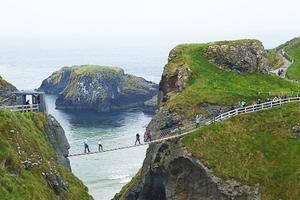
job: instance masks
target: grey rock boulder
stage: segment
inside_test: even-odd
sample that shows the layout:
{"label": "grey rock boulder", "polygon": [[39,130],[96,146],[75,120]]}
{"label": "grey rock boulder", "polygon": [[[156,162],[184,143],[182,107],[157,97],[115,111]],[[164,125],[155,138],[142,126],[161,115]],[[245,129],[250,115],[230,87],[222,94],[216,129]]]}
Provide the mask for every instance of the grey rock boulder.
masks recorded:
{"label": "grey rock boulder", "polygon": [[59,95],[56,101],[56,107],[59,109],[88,109],[95,110],[99,112],[107,112],[117,110],[131,109],[148,110],[155,111],[158,105],[154,105],[154,101],[149,104],[152,98],[156,96],[158,92],[158,85],[143,78],[127,74],[125,74],[123,69],[116,67],[106,67],[94,65],[84,65],[82,66],[65,67],[58,71],[53,73],[51,76],[44,80],[40,88],[47,93]]}
{"label": "grey rock boulder", "polygon": [[[208,200],[212,199],[219,200],[260,200],[261,198],[257,187],[252,187],[244,185],[233,179],[229,179],[225,180],[217,176],[199,160],[190,155],[182,146],[180,140],[173,140],[162,144],[152,145],[147,151],[147,155],[144,161],[139,182],[129,189],[127,193],[124,195],[126,200],[197,200]],[[120,196],[116,195],[114,199],[119,200]]]}
{"label": "grey rock boulder", "polygon": [[68,158],[70,146],[66,137],[65,133],[63,129],[59,123],[54,117],[50,116],[49,115],[48,120],[46,126],[46,131],[48,135],[49,140],[55,151],[57,156],[57,161],[61,164],[63,165],[70,170],[71,170],[71,167],[70,162]]}
{"label": "grey rock boulder", "polygon": [[234,71],[240,73],[266,73],[270,70],[270,66],[268,58],[268,52],[264,48],[261,42],[257,40],[247,40],[243,41],[219,42],[211,43],[205,51],[205,54],[209,61],[214,64],[221,69],[228,71]]}

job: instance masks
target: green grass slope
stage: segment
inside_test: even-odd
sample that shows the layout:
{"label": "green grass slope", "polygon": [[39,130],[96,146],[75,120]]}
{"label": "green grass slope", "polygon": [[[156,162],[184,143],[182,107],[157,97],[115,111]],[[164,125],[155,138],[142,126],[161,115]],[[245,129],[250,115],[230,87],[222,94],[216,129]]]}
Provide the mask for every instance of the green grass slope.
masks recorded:
{"label": "green grass slope", "polygon": [[111,73],[122,73],[124,72],[123,69],[122,69],[118,67],[100,66],[98,65],[82,65],[80,66],[75,66],[74,69],[75,73],[80,74],[93,74],[99,72],[104,73],[102,72]]}
{"label": "green grass slope", "polygon": [[[14,113],[7,111],[0,110],[0,192],[1,200],[46,199],[58,199],[53,190],[49,188],[45,179],[43,178],[42,173],[49,173],[50,178],[55,179],[55,175],[58,174],[62,177],[63,181],[69,184],[68,191],[62,190],[62,193],[65,199],[91,199],[86,188],[79,179],[78,179],[68,170],[57,163],[55,159],[56,157],[54,150],[48,140],[48,136],[45,132],[45,126],[46,120],[44,115],[36,113]],[[40,160],[40,164],[29,169],[25,169],[24,165],[22,161],[30,159],[32,163],[36,163]]]}
{"label": "green grass slope", "polygon": [[73,98],[76,94],[78,87],[78,82],[80,82],[80,79],[85,78],[90,78],[95,77],[99,79],[110,79],[114,78],[118,76],[122,76],[124,74],[124,70],[118,67],[113,67],[94,65],[83,65],[79,66],[74,66],[69,68],[74,72],[70,78],[68,86],[66,92],[65,90],[66,95],[64,96],[71,98]]}
{"label": "green grass slope", "polygon": [[289,68],[287,72],[287,78],[294,80],[300,80],[300,38],[295,38],[280,46],[281,48],[285,48],[285,50],[289,57],[291,57],[294,61],[294,62]]}
{"label": "green grass slope", "polygon": [[220,177],[229,178],[233,177],[243,183],[253,186],[258,183],[260,191],[264,200],[282,199],[289,200],[300,200],[300,137],[294,137],[293,132],[293,127],[300,131],[300,115],[299,104],[291,104],[282,107],[256,113],[248,114],[235,117],[229,120],[204,127],[184,137],[183,142],[187,149],[194,156],[200,159],[204,164],[213,169],[214,173]]}
{"label": "green grass slope", "polygon": [[[205,56],[203,51],[213,42],[207,44],[186,44],[177,46],[177,56],[169,61],[167,70],[169,77],[173,75],[179,66],[184,66],[188,67],[192,70],[192,74],[184,91],[175,97],[168,101],[167,106],[170,108],[181,112],[190,117],[201,111],[196,109],[199,105],[207,103],[217,105],[235,105],[242,100],[249,104],[258,99],[262,99],[263,100],[269,96],[282,95],[293,95],[300,91],[300,85],[291,81],[280,78],[278,76],[270,74],[238,74],[234,72],[229,72],[222,70],[211,64]],[[235,45],[237,41],[233,41],[233,45]],[[192,108],[195,112],[190,112]],[[226,44],[230,43],[228,40]]]}

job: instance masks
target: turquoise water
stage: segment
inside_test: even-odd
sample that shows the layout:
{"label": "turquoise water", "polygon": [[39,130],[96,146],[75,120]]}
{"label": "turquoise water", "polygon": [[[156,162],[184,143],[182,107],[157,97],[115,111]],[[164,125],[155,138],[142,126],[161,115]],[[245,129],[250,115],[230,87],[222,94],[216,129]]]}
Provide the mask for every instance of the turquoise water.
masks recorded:
{"label": "turquoise water", "polygon": [[[97,142],[99,137],[101,137],[104,149],[126,146],[134,144],[135,140],[135,135],[137,132],[142,133],[144,130],[144,126],[149,123],[152,115],[141,112],[120,112],[101,114],[94,112],[82,112],[84,111],[64,112],[54,109],[55,96],[47,96],[47,100],[49,107],[49,112],[53,114],[59,121],[66,131],[67,137],[71,145],[70,154],[83,152],[83,139],[88,138],[90,148],[93,152],[98,150]],[[120,190],[123,185],[127,183],[140,167],[145,155],[146,146],[142,146],[133,149],[129,149],[93,155],[77,157],[73,157],[70,159],[73,171],[88,187],[92,195],[97,199],[110,199],[116,192]]]}
{"label": "turquoise water", "polygon": [[[12,83],[19,89],[29,89],[38,88],[42,81],[53,72],[66,65],[95,64],[123,67],[126,72],[140,76],[158,83],[164,66],[167,61],[168,51],[174,46],[164,44],[151,42],[143,43],[136,41],[79,41],[55,41],[26,41],[16,42],[2,41],[0,48],[0,75]],[[71,146],[70,153],[78,153],[83,152],[83,139],[88,138],[90,144],[91,150],[97,150],[97,140],[101,136],[105,150],[109,148],[134,144],[136,132],[143,133],[145,127],[151,119],[152,115],[141,112],[118,112],[102,114],[89,111],[63,111],[54,109],[55,96],[47,96],[48,109],[50,114],[54,115],[64,128],[68,139]],[[129,181],[142,165],[143,160],[145,156],[146,146],[136,148],[80,157],[75,157],[70,159],[72,169],[75,175],[79,177],[89,189],[91,195],[98,200],[104,200],[111,199],[116,192],[120,191],[121,187]]]}

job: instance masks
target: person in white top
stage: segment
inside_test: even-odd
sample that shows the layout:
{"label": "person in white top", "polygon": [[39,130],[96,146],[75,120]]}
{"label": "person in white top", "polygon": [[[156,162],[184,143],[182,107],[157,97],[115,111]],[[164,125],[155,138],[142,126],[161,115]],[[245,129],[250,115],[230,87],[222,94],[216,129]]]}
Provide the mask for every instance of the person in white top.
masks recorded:
{"label": "person in white top", "polygon": [[84,141],[84,152],[85,154],[87,150],[89,154],[90,152],[90,150],[88,144],[88,140],[87,137]]}
{"label": "person in white top", "polygon": [[101,151],[99,150],[103,151],[102,141],[101,138],[99,138],[98,143],[98,151]]}

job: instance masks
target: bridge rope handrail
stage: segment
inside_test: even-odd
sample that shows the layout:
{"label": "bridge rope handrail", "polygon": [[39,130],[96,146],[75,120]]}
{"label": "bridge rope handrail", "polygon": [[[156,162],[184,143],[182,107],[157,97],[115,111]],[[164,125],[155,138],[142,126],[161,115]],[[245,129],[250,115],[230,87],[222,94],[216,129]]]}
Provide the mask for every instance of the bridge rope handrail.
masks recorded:
{"label": "bridge rope handrail", "polygon": [[171,139],[182,137],[193,132],[198,129],[206,125],[209,125],[214,123],[217,122],[229,119],[235,116],[244,114],[249,113],[257,112],[260,111],[273,108],[274,107],[279,107],[284,104],[291,103],[300,102],[300,97],[292,97],[288,98],[280,99],[274,101],[270,101],[258,104],[254,104],[249,106],[244,107],[231,110],[227,112],[221,114],[206,122],[201,126],[192,130],[190,130],[184,133],[170,136],[154,140],[150,142],[146,142],[142,144],[138,145],[132,145],[115,148],[109,149],[102,151],[96,151],[88,153],[78,153],[69,155],[68,157],[72,157],[86,155],[96,154],[100,153],[109,152],[125,149],[133,148],[147,145],[149,144],[158,143]]}

